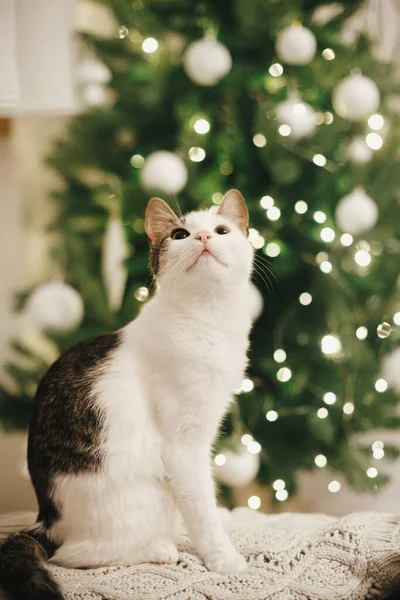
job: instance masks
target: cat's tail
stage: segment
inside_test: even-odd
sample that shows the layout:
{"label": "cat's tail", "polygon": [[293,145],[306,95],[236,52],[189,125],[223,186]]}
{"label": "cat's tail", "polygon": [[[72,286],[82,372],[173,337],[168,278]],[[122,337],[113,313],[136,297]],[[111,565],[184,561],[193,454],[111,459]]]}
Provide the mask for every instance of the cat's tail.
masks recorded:
{"label": "cat's tail", "polygon": [[36,531],[24,531],[8,536],[4,541],[0,542],[0,590],[3,589],[9,596],[11,600],[63,600],[63,596],[59,587],[45,566],[45,562],[52,554],[51,547],[45,535]]}

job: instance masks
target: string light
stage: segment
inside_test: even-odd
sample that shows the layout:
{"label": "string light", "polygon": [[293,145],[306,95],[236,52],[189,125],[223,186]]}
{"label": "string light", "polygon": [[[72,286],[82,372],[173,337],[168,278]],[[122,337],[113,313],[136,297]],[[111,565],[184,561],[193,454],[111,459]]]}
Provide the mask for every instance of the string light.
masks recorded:
{"label": "string light", "polygon": [[252,440],[247,446],[247,449],[250,453],[255,454],[261,453],[260,452],[262,448],[260,444],[256,441]]}
{"label": "string light", "polygon": [[340,239],[341,244],[344,246],[350,246],[353,242],[353,237],[352,235],[348,233],[343,233]]}
{"label": "string light", "polygon": [[365,326],[361,326],[357,328],[356,332],[356,336],[359,340],[363,340],[367,338],[368,334],[368,330]]}
{"label": "string light", "polygon": [[388,388],[388,384],[386,380],[382,378],[379,378],[375,383],[375,390],[380,393],[381,393],[385,392]]}
{"label": "string light", "polygon": [[267,139],[266,138],[263,134],[259,133],[256,133],[253,138],[253,142],[255,146],[260,148],[265,147],[267,143]]}
{"label": "string light", "polygon": [[269,242],[271,243],[268,243],[265,249],[265,254],[271,257],[275,257],[279,255],[281,251],[280,245],[274,242]]}
{"label": "string light", "polygon": [[392,329],[390,324],[386,322],[383,322],[378,325],[377,330],[377,334],[380,339],[384,339],[390,336],[391,334]]}
{"label": "string light", "polygon": [[199,134],[203,134],[201,135],[208,133],[210,129],[210,124],[207,120],[202,118],[203,119],[198,119],[194,124],[194,130]]}
{"label": "string light", "polygon": [[303,116],[306,114],[307,110],[307,109],[304,103],[300,102],[293,105],[292,110],[292,112],[298,116]]}
{"label": "string light", "polygon": [[266,419],[270,422],[274,422],[278,419],[279,415],[278,415],[277,411],[273,410],[269,410],[266,414]]}
{"label": "string light", "polygon": [[366,143],[368,147],[369,147],[373,150],[378,150],[382,147],[383,143],[383,139],[382,138],[379,134],[375,133],[369,133],[366,137]]}
{"label": "string light", "polygon": [[253,440],[253,436],[249,434],[243,434],[241,438],[241,443],[246,446],[252,442]]}
{"label": "string light", "polygon": [[369,478],[376,478],[378,474],[378,470],[374,467],[371,467],[367,469],[366,473]]}
{"label": "string light", "polygon": [[142,46],[142,48],[145,53],[153,53],[157,50],[159,45],[156,39],[154,38],[147,38],[143,41]]}
{"label": "string light", "polygon": [[384,124],[384,119],[381,115],[377,114],[376,114],[369,116],[368,123],[369,127],[374,130],[379,130],[383,128]]}
{"label": "string light", "polygon": [[324,119],[326,124],[332,124],[334,120],[334,117],[332,113],[328,111],[324,113]]}
{"label": "string light", "polygon": [[206,154],[205,150],[203,148],[199,147],[191,147],[188,154],[191,161],[196,162],[200,162],[205,159]]}
{"label": "string light", "polygon": [[328,227],[326,227],[321,230],[320,235],[320,236],[323,241],[328,243],[333,241],[335,238],[335,232],[332,228]]}
{"label": "string light", "polygon": [[326,392],[323,397],[323,401],[327,404],[329,405],[333,405],[336,401],[337,399],[336,395],[332,392]]}
{"label": "string light", "polygon": [[274,63],[274,64],[270,66],[269,71],[270,75],[277,77],[282,75],[284,70],[281,64],[277,63]]}
{"label": "string light", "polygon": [[323,419],[327,418],[329,414],[329,411],[324,407],[320,407],[322,408],[318,409],[317,414],[318,418]]}
{"label": "string light", "polygon": [[219,169],[221,174],[226,176],[230,175],[233,171],[233,166],[231,163],[227,162],[223,162],[220,166],[220,168]]}
{"label": "string light", "polygon": [[365,267],[369,265],[370,264],[372,259],[370,254],[368,251],[364,250],[358,250],[355,254],[354,258],[356,262],[359,266]]}
{"label": "string light", "polygon": [[278,363],[283,363],[286,359],[287,356],[285,351],[282,349],[276,349],[273,355],[274,360]]}
{"label": "string light", "polygon": [[302,200],[300,200],[295,203],[294,208],[295,212],[299,214],[304,214],[307,212],[308,206],[306,202]]}
{"label": "string light", "polygon": [[282,136],[286,137],[290,135],[291,133],[291,127],[287,124],[282,124],[278,129],[279,134]]}
{"label": "string light", "polygon": [[264,236],[258,235],[256,239],[252,242],[253,247],[256,249],[260,249],[264,246],[265,242]]}
{"label": "string light", "polygon": [[214,204],[218,205],[222,202],[223,198],[223,194],[219,192],[216,192],[212,194],[212,200]]}
{"label": "string light", "polygon": [[219,454],[215,456],[214,461],[215,462],[217,466],[223,466],[226,462],[226,456],[222,454]]}
{"label": "string light", "polygon": [[327,253],[322,251],[316,255],[316,260],[319,264],[323,262],[324,261],[328,260],[329,257]]}
{"label": "string light", "polygon": [[317,467],[322,468],[324,468],[327,464],[327,459],[325,455],[319,454],[314,459],[314,461]]}
{"label": "string light", "polygon": [[313,218],[316,222],[320,224],[324,223],[327,219],[327,218],[326,214],[322,211],[315,211],[313,214]]}
{"label": "string light", "polygon": [[280,501],[284,501],[288,498],[288,494],[287,490],[283,489],[276,492],[275,495],[276,499]]}
{"label": "string light", "polygon": [[332,480],[328,485],[328,490],[333,493],[338,493],[341,488],[341,486],[339,482],[335,480]]}
{"label": "string light", "polygon": [[120,39],[123,39],[128,35],[129,31],[125,26],[121,26],[118,31],[117,37]]}
{"label": "string light", "polygon": [[323,58],[329,61],[335,59],[335,53],[331,48],[327,48],[323,50],[322,53]]}
{"label": "string light", "polygon": [[278,479],[273,482],[272,486],[275,491],[279,491],[284,489],[286,486],[286,485],[285,481],[281,479]]}
{"label": "string light", "polygon": [[250,496],[248,500],[248,507],[254,510],[258,510],[260,508],[261,504],[261,499],[257,496]]}
{"label": "string light", "polygon": [[350,415],[353,414],[355,408],[353,403],[349,402],[346,402],[343,407],[343,411],[346,415]]}
{"label": "string light", "polygon": [[373,458],[379,460],[383,458],[385,454],[383,449],[382,448],[378,448],[373,451]]}
{"label": "string light", "polygon": [[315,112],[314,116],[314,120],[315,124],[319,126],[323,124],[324,122],[324,114],[321,112]]}
{"label": "string light", "polygon": [[292,374],[291,370],[287,367],[283,367],[279,369],[277,373],[277,377],[278,381],[282,382],[286,382],[290,380],[292,376]]}
{"label": "string light", "polygon": [[244,379],[241,384],[241,391],[245,392],[249,392],[253,390],[254,388],[254,384],[252,380],[250,379]]}
{"label": "string light", "polygon": [[333,267],[332,268],[332,264],[328,261],[323,261],[320,265],[320,270],[327,274],[331,272]]}
{"label": "string light", "polygon": [[372,450],[374,451],[379,449],[383,449],[384,447],[384,443],[382,441],[378,440],[372,444]]}
{"label": "string light", "polygon": [[340,353],[342,346],[340,340],[336,336],[332,335],[325,335],[321,341],[321,348],[322,352],[326,355],[334,355]]}
{"label": "string light", "polygon": [[318,166],[320,167],[324,167],[325,166],[327,161],[325,156],[321,154],[315,154],[312,159],[313,163]]}
{"label": "string light", "polygon": [[139,154],[136,154],[131,157],[130,162],[132,166],[133,167],[138,169],[143,167],[145,161],[144,157]]}
{"label": "string light", "polygon": [[267,195],[266,195],[261,198],[260,203],[261,207],[265,209],[266,210],[274,206],[274,200],[271,196]]}
{"label": "string light", "polygon": [[400,312],[396,312],[393,317],[393,321],[396,325],[400,325]]}
{"label": "string light", "polygon": [[312,301],[312,295],[307,292],[303,292],[299,297],[299,301],[301,305],[308,306]]}
{"label": "string light", "polygon": [[143,302],[148,298],[149,291],[147,287],[141,286],[143,287],[139,287],[135,292],[135,297],[138,301]]}
{"label": "string light", "polygon": [[279,208],[275,206],[271,206],[266,212],[267,216],[270,220],[275,221],[279,219],[281,215],[281,212]]}

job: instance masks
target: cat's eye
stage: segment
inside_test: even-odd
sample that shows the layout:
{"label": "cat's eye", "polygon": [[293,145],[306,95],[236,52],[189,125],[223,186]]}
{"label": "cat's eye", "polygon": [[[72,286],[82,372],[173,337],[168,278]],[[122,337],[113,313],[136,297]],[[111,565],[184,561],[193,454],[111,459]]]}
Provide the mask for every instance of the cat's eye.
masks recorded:
{"label": "cat's eye", "polygon": [[186,230],[182,228],[177,228],[179,229],[175,229],[171,234],[171,238],[174,240],[180,240],[189,237],[190,233]]}
{"label": "cat's eye", "polygon": [[227,227],[223,226],[218,226],[215,230],[216,233],[220,235],[224,235],[229,233],[229,229]]}

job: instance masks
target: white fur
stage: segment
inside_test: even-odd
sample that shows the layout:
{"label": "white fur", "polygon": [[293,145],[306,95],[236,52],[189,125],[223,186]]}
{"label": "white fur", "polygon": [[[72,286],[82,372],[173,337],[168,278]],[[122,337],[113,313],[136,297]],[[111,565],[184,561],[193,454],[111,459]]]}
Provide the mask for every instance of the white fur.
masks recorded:
{"label": "white fur", "polygon": [[[232,390],[238,387],[244,375],[250,325],[249,296],[249,281],[252,265],[252,249],[244,234],[229,219],[205,211],[188,214],[184,227],[192,234],[184,240],[168,240],[158,277],[158,293],[145,306],[137,318],[122,330],[123,341],[99,376],[93,389],[94,398],[106,415],[106,431],[103,446],[105,461],[102,473],[58,476],[52,494],[61,511],[61,518],[50,530],[51,537],[62,544],[51,560],[61,565],[75,567],[177,561],[176,543],[184,531],[183,520],[195,547],[210,569],[223,573],[237,572],[245,568],[245,561],[235,550],[223,528],[217,508],[211,469],[210,451],[221,421],[232,399]],[[214,256],[202,256],[195,262],[204,246],[193,235],[205,230],[210,233],[209,247]],[[226,235],[215,234],[217,225],[227,225],[231,232]]]}

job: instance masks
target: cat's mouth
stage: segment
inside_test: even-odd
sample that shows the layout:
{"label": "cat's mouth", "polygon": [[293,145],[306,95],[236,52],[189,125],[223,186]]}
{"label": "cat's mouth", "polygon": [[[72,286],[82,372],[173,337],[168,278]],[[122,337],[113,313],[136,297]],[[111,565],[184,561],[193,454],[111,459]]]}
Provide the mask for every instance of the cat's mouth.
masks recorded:
{"label": "cat's mouth", "polygon": [[213,254],[209,249],[205,248],[204,248],[198,256],[192,265],[191,264],[187,270],[193,269],[192,268],[201,260],[199,259],[206,258],[204,259],[212,258],[224,266],[228,266],[224,263]]}

